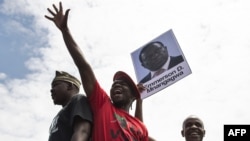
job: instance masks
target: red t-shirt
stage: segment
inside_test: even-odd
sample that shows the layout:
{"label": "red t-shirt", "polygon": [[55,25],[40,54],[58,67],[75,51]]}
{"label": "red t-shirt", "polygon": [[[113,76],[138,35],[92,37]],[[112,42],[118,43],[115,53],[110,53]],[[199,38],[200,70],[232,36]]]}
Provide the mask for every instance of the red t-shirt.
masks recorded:
{"label": "red t-shirt", "polygon": [[125,111],[121,109],[119,109],[113,106],[109,97],[105,91],[101,88],[98,82],[96,82],[95,85],[94,90],[92,94],[89,98],[90,104],[93,112],[94,124],[92,136],[92,141],[148,141],[148,132],[145,126],[141,121],[134,117],[130,115]]}

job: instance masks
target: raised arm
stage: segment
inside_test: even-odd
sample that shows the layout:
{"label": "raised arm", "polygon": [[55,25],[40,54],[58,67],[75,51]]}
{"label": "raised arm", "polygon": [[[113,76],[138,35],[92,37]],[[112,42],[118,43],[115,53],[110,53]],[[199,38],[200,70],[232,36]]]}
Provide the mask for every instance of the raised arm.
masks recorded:
{"label": "raised arm", "polygon": [[137,99],[136,102],[135,117],[137,118],[141,121],[143,122],[143,116],[142,105],[142,101],[143,103],[142,99]]}
{"label": "raised arm", "polygon": [[96,79],[93,71],[90,65],[86,60],[81,50],[78,46],[76,42],[74,40],[71,34],[67,24],[68,20],[68,17],[70,9],[67,9],[64,15],[63,10],[62,4],[60,1],[59,6],[59,10],[53,3],[54,13],[51,9],[47,8],[48,12],[53,16],[51,17],[50,17],[46,15],[44,16],[51,21],[53,21],[57,27],[61,32],[66,46],[78,69],[81,77],[81,79],[83,86],[85,92],[88,97],[92,94],[93,89]]}
{"label": "raised arm", "polygon": [[[136,99],[136,104],[135,115],[134,116],[139,119],[139,120],[143,122],[143,115],[142,104],[143,100],[141,99]],[[137,83],[137,89],[138,89],[140,93],[145,90],[145,86],[144,88],[143,84],[139,83],[138,85]]]}
{"label": "raised arm", "polygon": [[[135,117],[139,119],[139,120],[143,122],[143,111],[142,107],[143,101],[142,99],[137,99],[136,102]],[[139,84],[141,83],[137,84],[137,87],[140,92],[140,93],[145,90],[145,86],[144,88],[143,84]],[[148,139],[148,141],[156,141],[156,140],[149,136]]]}

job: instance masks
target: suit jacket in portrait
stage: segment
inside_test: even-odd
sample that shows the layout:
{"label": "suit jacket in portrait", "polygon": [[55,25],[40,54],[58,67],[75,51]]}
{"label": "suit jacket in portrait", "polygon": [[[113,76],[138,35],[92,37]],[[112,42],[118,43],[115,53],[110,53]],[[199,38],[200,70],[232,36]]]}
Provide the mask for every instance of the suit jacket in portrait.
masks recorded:
{"label": "suit jacket in portrait", "polygon": [[[173,56],[175,57],[171,56],[170,58],[170,62],[168,68],[168,70],[172,68],[185,60],[183,59],[182,55],[179,56]],[[148,81],[152,78],[150,71],[139,83],[144,83]]]}

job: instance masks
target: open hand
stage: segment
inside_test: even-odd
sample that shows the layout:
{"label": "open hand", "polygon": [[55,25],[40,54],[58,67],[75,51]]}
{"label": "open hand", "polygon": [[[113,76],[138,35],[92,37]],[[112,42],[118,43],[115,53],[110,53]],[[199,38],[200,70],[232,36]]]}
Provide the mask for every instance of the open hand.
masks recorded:
{"label": "open hand", "polygon": [[63,11],[62,3],[60,1],[59,6],[59,11],[58,9],[55,5],[55,4],[52,5],[55,11],[54,13],[51,9],[47,8],[48,12],[54,17],[50,17],[46,15],[45,14],[45,18],[46,18],[54,22],[57,27],[61,30],[65,29],[67,28],[67,24],[68,16],[70,9],[67,9],[64,16]]}

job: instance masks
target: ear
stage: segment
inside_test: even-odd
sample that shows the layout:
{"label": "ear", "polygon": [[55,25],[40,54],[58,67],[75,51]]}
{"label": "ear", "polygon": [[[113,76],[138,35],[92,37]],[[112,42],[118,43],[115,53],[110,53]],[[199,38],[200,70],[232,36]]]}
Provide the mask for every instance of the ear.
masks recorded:
{"label": "ear", "polygon": [[203,138],[205,135],[206,131],[204,129],[203,134]]}

